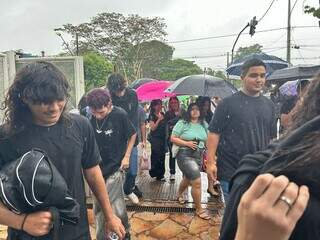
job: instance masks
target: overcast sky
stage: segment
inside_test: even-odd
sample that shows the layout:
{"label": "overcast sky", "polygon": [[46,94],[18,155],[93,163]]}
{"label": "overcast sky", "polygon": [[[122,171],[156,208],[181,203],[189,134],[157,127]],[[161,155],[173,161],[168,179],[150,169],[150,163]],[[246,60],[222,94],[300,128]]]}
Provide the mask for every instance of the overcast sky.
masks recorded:
{"label": "overcast sky", "polygon": [[[156,16],[163,17],[167,25],[167,40],[175,49],[174,56],[196,61],[202,67],[211,67],[217,70],[225,68],[227,60],[226,52],[230,52],[236,37],[216,38],[206,40],[178,43],[172,43],[176,41],[212,37],[238,33],[254,15],[259,19],[265,13],[272,0],[226,0],[222,1],[214,0],[53,0],[0,0],[0,52],[9,50],[22,49],[26,52],[40,55],[40,51],[44,50],[48,56],[62,52],[61,39],[54,33],[53,29],[61,26],[66,23],[78,24],[89,21],[91,17],[103,12],[117,12],[125,14],[132,13],[151,17]],[[320,65],[320,27],[306,28],[295,28],[292,33],[293,44],[300,45],[300,50],[292,49],[292,64],[298,64],[311,63]],[[259,33],[250,38],[247,29],[239,40],[235,48],[247,46],[257,43],[263,45],[265,52],[286,59],[286,30],[282,30]],[[288,0],[275,0],[269,11],[257,26],[257,31],[285,27],[287,23],[287,8]],[[292,14],[292,26],[319,26],[316,18],[303,13],[303,3],[319,7],[319,0],[298,0]],[[292,6],[296,0],[291,0]],[[67,35],[63,37],[68,39]]]}

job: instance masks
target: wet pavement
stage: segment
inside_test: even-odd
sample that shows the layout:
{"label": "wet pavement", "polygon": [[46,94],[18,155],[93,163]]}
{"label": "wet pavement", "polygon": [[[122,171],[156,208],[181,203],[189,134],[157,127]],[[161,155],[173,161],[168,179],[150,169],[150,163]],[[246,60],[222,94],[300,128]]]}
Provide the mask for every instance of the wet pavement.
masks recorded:
{"label": "wet pavement", "polygon": [[[190,189],[185,193],[186,204],[181,205],[176,200],[176,194],[182,175],[180,171],[177,172],[175,181],[169,181],[169,175],[166,175],[166,181],[157,181],[151,178],[146,171],[140,173],[137,182],[144,195],[143,199],[138,206],[134,206],[131,202],[127,202],[130,211],[128,211],[131,227],[131,239],[152,240],[180,240],[184,239],[207,240],[217,240],[219,232],[223,210],[223,201],[221,197],[213,198],[206,192],[207,186],[206,174],[201,173],[202,185],[202,205],[207,208],[211,216],[211,220],[203,220],[195,216],[193,202]],[[89,207],[88,211],[88,216],[90,224],[90,229],[93,240],[95,240],[95,230],[94,217],[91,209]],[[6,228],[0,225],[0,240],[6,239]],[[88,199],[89,206],[91,201]]]}
{"label": "wet pavement", "polygon": [[[157,181],[149,177],[146,170],[140,174],[137,182],[144,195],[143,199],[138,206],[134,206],[131,202],[127,201],[127,205],[129,206],[129,210],[136,209],[136,211],[128,211],[131,227],[131,236],[133,240],[137,239],[146,240],[148,239],[153,240],[180,240],[184,239],[189,240],[193,239],[198,240],[217,240],[219,237],[219,233],[224,206],[221,196],[215,198],[211,197],[206,191],[207,187],[207,183],[206,174],[201,173],[202,185],[202,205],[207,208],[211,216],[211,220],[204,220],[196,216],[194,212],[194,206],[190,189],[185,193],[186,204],[181,205],[176,200],[176,193],[182,176],[181,172],[176,173],[176,181],[169,181],[169,175],[166,176],[166,181]],[[94,233],[94,218],[90,209],[89,212],[89,219],[91,219],[91,229]],[[149,211],[142,211],[147,208]],[[169,211],[173,209],[175,211]]]}

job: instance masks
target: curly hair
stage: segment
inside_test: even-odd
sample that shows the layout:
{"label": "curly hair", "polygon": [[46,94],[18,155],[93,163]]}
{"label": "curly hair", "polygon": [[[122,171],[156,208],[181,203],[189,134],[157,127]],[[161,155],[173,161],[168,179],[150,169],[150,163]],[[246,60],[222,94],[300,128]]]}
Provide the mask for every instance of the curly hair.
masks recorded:
{"label": "curly hair", "polygon": [[[32,123],[32,114],[28,106],[23,101],[28,101],[34,104],[49,104],[57,100],[59,101],[69,98],[70,87],[66,78],[60,70],[52,64],[44,61],[37,61],[23,67],[16,75],[13,83],[10,87],[6,95],[2,109],[5,110],[4,123],[4,129],[6,137],[11,136],[25,129],[28,125]],[[64,109],[59,121],[68,121],[69,118]]]}

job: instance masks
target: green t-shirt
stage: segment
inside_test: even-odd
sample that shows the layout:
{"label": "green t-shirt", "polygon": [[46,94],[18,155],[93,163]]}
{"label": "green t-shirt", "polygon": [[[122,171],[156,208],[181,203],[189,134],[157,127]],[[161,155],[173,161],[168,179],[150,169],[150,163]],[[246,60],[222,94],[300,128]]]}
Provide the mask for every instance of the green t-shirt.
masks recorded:
{"label": "green t-shirt", "polygon": [[204,124],[198,123],[189,123],[184,120],[179,120],[174,127],[172,131],[172,135],[176,136],[184,140],[190,141],[193,140],[198,140],[200,141],[198,146],[199,148],[203,148],[205,147],[205,143],[207,139],[208,129],[208,125],[205,121]]}

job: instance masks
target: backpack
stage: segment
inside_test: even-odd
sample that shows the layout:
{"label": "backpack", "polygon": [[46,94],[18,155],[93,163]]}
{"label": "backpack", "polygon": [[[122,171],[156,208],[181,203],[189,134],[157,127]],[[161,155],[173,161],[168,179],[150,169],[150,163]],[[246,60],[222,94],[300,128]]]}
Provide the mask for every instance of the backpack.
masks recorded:
{"label": "backpack", "polygon": [[70,223],[75,224],[78,222],[80,215],[80,206],[78,202],[70,196],[66,182],[54,165],[53,165],[48,156],[43,150],[37,149],[32,149],[16,160],[8,163],[0,169],[0,199],[7,208],[17,214],[30,213],[43,210],[47,210],[51,211],[54,219],[54,232],[58,233],[58,229],[62,223]]}

